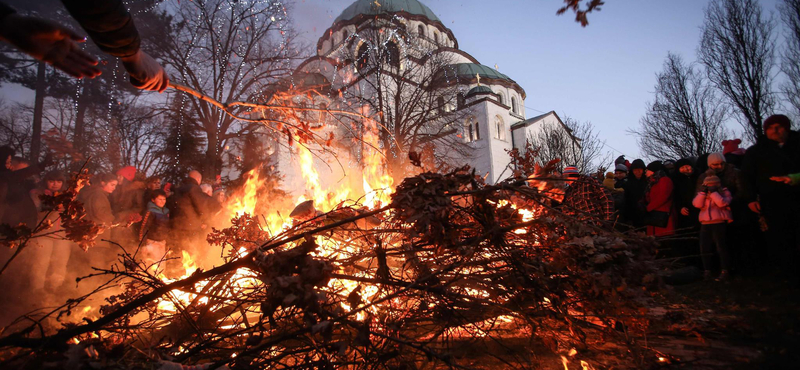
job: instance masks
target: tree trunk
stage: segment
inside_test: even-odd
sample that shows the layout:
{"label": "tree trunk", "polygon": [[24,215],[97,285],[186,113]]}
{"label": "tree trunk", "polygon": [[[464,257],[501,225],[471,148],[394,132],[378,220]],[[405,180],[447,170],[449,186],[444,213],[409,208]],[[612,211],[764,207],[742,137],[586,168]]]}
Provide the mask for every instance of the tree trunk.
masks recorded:
{"label": "tree trunk", "polygon": [[32,126],[30,159],[33,163],[37,163],[39,159],[41,148],[42,125],[43,113],[43,105],[46,92],[45,74],[46,70],[46,64],[43,62],[39,62],[37,70],[36,91]]}
{"label": "tree trunk", "polygon": [[83,153],[85,148],[84,138],[85,126],[85,116],[89,103],[89,88],[85,84],[88,82],[84,81],[84,85],[81,93],[78,98],[77,105],[77,112],[76,112],[73,142],[75,149]]}
{"label": "tree trunk", "polygon": [[220,159],[218,154],[219,138],[215,130],[211,130],[207,132],[207,148],[205,156],[205,164],[202,170],[203,178],[211,180],[215,178],[216,175],[220,173]]}

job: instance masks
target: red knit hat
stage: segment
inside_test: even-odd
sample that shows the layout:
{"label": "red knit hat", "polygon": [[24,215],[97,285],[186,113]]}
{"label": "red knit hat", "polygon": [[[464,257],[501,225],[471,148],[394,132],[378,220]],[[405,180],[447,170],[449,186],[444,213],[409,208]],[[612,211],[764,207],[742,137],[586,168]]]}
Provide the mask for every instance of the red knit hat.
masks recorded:
{"label": "red knit hat", "polygon": [[127,166],[122,168],[116,172],[116,175],[122,176],[124,178],[129,181],[133,181],[136,173],[136,168],[132,166]]}
{"label": "red knit hat", "polygon": [[789,118],[785,115],[777,114],[778,115],[773,115],[764,120],[763,127],[765,131],[770,125],[778,124],[782,126],[787,130],[789,130],[791,126],[791,122]]}
{"label": "red knit hat", "polygon": [[570,178],[576,177],[574,178],[576,178],[580,176],[580,174],[576,166],[568,166],[566,167],[565,167],[563,172],[563,176]]}
{"label": "red knit hat", "polygon": [[733,140],[724,140],[722,141],[723,151],[723,155],[736,152],[739,148],[739,143],[740,145],[742,141],[739,139],[735,139]]}

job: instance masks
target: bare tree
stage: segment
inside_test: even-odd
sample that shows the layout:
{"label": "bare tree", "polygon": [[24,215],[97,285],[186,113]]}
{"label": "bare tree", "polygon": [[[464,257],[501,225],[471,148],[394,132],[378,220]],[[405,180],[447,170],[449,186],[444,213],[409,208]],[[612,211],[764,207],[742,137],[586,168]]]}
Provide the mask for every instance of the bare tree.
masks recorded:
{"label": "bare tree", "polygon": [[774,23],[771,17],[767,18],[762,15],[762,9],[756,0],[712,0],[706,10],[699,53],[700,60],[705,65],[708,76],[716,88],[720,90],[735,109],[740,123],[747,131],[752,141],[756,140],[762,132],[762,121],[776,107],[776,100],[771,90],[773,78],[771,73],[775,63],[774,53],[775,43],[773,35]]}
{"label": "bare tree", "polygon": [[[470,110],[465,106],[458,77],[451,66],[456,62],[451,54],[439,50],[438,41],[409,30],[395,18],[387,19],[379,18],[352,37],[352,47],[343,49],[341,59],[353,61],[356,72],[353,83],[343,89],[342,97],[357,111],[367,113],[378,123],[380,142],[387,156],[387,163],[390,173],[397,178],[405,175],[409,152],[421,152],[424,147],[429,145],[436,148],[435,158],[439,165],[470,157],[472,149],[459,134]],[[357,138],[362,136],[364,127],[356,122],[356,129],[349,134]]]}
{"label": "bare tree", "polygon": [[652,103],[648,103],[645,115],[641,118],[639,128],[630,132],[638,137],[639,146],[643,154],[651,158],[666,159],[676,159],[699,156],[702,154],[717,151],[721,148],[721,142],[727,135],[724,124],[728,111],[721,99],[702,73],[690,65],[686,65],[679,55],[669,53],[664,63],[663,71],[656,75],[655,99]]}
{"label": "bare tree", "polygon": [[610,162],[610,154],[604,152],[605,143],[599,137],[599,132],[595,131],[590,121],[581,122],[571,117],[563,115],[563,126],[556,124],[545,125],[534,134],[530,134],[527,139],[537,151],[536,159],[543,163],[556,159],[560,159],[558,166],[562,167],[575,165],[581,173],[592,173],[605,163]]}
{"label": "bare tree", "polygon": [[779,86],[782,91],[794,110],[795,116],[800,117],[800,0],[785,0],[779,6],[781,17],[786,27],[786,46],[781,55],[781,70],[788,78]]}
{"label": "bare tree", "polygon": [[132,165],[145,174],[159,173],[163,168],[167,159],[159,155],[158,150],[167,137],[168,131],[163,118],[158,114],[159,110],[152,106],[141,102],[135,97],[129,97],[116,106],[106,117],[98,117],[94,119],[96,126],[93,134],[89,136],[90,153],[93,153],[98,163],[104,170],[111,171],[127,165]]}
{"label": "bare tree", "polygon": [[31,107],[18,103],[8,103],[0,98],[0,130],[0,143],[7,145],[14,149],[18,155],[24,155],[30,150],[31,138],[31,121],[32,111]]}
{"label": "bare tree", "polygon": [[[248,101],[258,102],[265,99],[271,85],[292,72],[292,62],[297,56],[293,33],[289,26],[285,7],[279,2],[246,2],[230,0],[196,0],[169,4],[166,12],[173,17],[172,29],[167,33],[162,46],[165,63],[174,69],[173,79],[219,102]],[[257,123],[241,122],[204,100],[194,96],[185,97],[185,103],[193,112],[195,119],[185,122],[197,127],[205,136],[206,143],[204,176],[213,176],[220,173],[222,166],[223,152],[226,142],[243,130],[250,131]],[[241,115],[245,115],[246,108],[242,108]]]}

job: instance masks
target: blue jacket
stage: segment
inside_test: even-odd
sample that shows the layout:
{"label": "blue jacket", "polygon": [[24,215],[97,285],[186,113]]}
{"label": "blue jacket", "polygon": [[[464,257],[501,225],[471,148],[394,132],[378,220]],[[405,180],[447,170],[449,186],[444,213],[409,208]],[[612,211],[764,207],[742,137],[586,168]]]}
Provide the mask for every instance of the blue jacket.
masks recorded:
{"label": "blue jacket", "polygon": [[165,207],[157,207],[151,200],[147,205],[147,209],[143,215],[142,224],[139,235],[140,242],[144,238],[156,241],[165,241],[169,232],[169,209]]}

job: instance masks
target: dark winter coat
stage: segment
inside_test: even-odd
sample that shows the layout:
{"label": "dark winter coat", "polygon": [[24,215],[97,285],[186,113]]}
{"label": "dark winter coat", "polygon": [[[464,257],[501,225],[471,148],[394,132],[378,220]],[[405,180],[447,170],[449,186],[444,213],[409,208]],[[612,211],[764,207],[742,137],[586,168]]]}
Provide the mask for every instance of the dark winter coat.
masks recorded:
{"label": "dark winter coat", "polygon": [[647,179],[643,174],[641,179],[636,179],[632,171],[630,171],[624,187],[624,215],[626,220],[635,226],[642,226],[641,221],[643,215],[639,207],[639,205],[644,198],[647,185]]}
{"label": "dark winter coat", "polygon": [[109,194],[102,190],[101,186],[99,184],[83,188],[76,199],[83,204],[86,211],[86,219],[90,221],[108,226],[115,224],[116,220],[115,216],[112,210],[109,198]]}
{"label": "dark winter coat", "polygon": [[[731,193],[735,201],[741,199],[742,180],[741,171],[736,168],[733,164],[726,163],[722,171],[716,175],[721,179],[721,186],[728,189]],[[696,189],[700,190],[704,180],[708,175],[704,172],[698,176],[696,183]]]}
{"label": "dark winter coat", "polygon": [[141,182],[131,182],[127,180],[123,180],[123,182],[119,184],[109,198],[115,215],[122,219],[127,219],[131,213],[140,214],[146,207],[146,203],[143,201],[144,197],[144,184]]}
{"label": "dark winter coat", "polygon": [[147,211],[145,211],[143,215],[141,228],[139,234],[139,241],[142,241],[144,238],[156,241],[164,241],[167,239],[169,232],[169,221],[170,217],[169,210],[165,207],[159,207],[151,201],[147,205]]}
{"label": "dark winter coat", "polygon": [[6,171],[2,172],[2,186],[5,192],[5,196],[0,207],[2,207],[0,223],[8,224],[14,227],[22,222],[32,228],[36,226],[38,221],[38,213],[35,205],[30,195],[30,191],[34,189],[35,185],[32,176],[38,175],[39,171],[36,166],[31,166],[15,171]]}
{"label": "dark winter coat", "polygon": [[140,38],[132,17],[121,0],[62,0],[63,4],[72,16],[82,27],[101,50],[110,55],[121,58],[134,55],[140,48]]}
{"label": "dark winter coat", "polygon": [[[675,174],[672,178],[673,184],[673,204],[677,219],[677,229],[684,229],[699,225],[698,219],[699,215],[699,210],[693,206],[693,200],[697,192],[696,187],[698,177],[696,172],[686,175],[678,171]],[[688,216],[682,215],[681,210],[685,207],[689,212]]]}
{"label": "dark winter coat", "polygon": [[800,133],[791,130],[786,141],[783,146],[779,146],[777,142],[764,138],[759,139],[757,143],[746,151],[742,172],[743,182],[743,191],[741,198],[748,203],[755,201],[760,197],[761,208],[766,215],[775,211],[782,213],[783,211],[796,212],[800,210],[800,187],[793,186],[770,180],[771,176],[785,176],[792,173],[800,172]]}
{"label": "dark winter coat", "polygon": [[203,224],[207,224],[209,219],[217,212],[221,209],[221,205],[210,196],[202,192],[198,183],[193,178],[187,178],[176,190],[174,195],[170,198],[172,215],[170,219],[173,229],[188,231],[197,231],[201,230]]}

